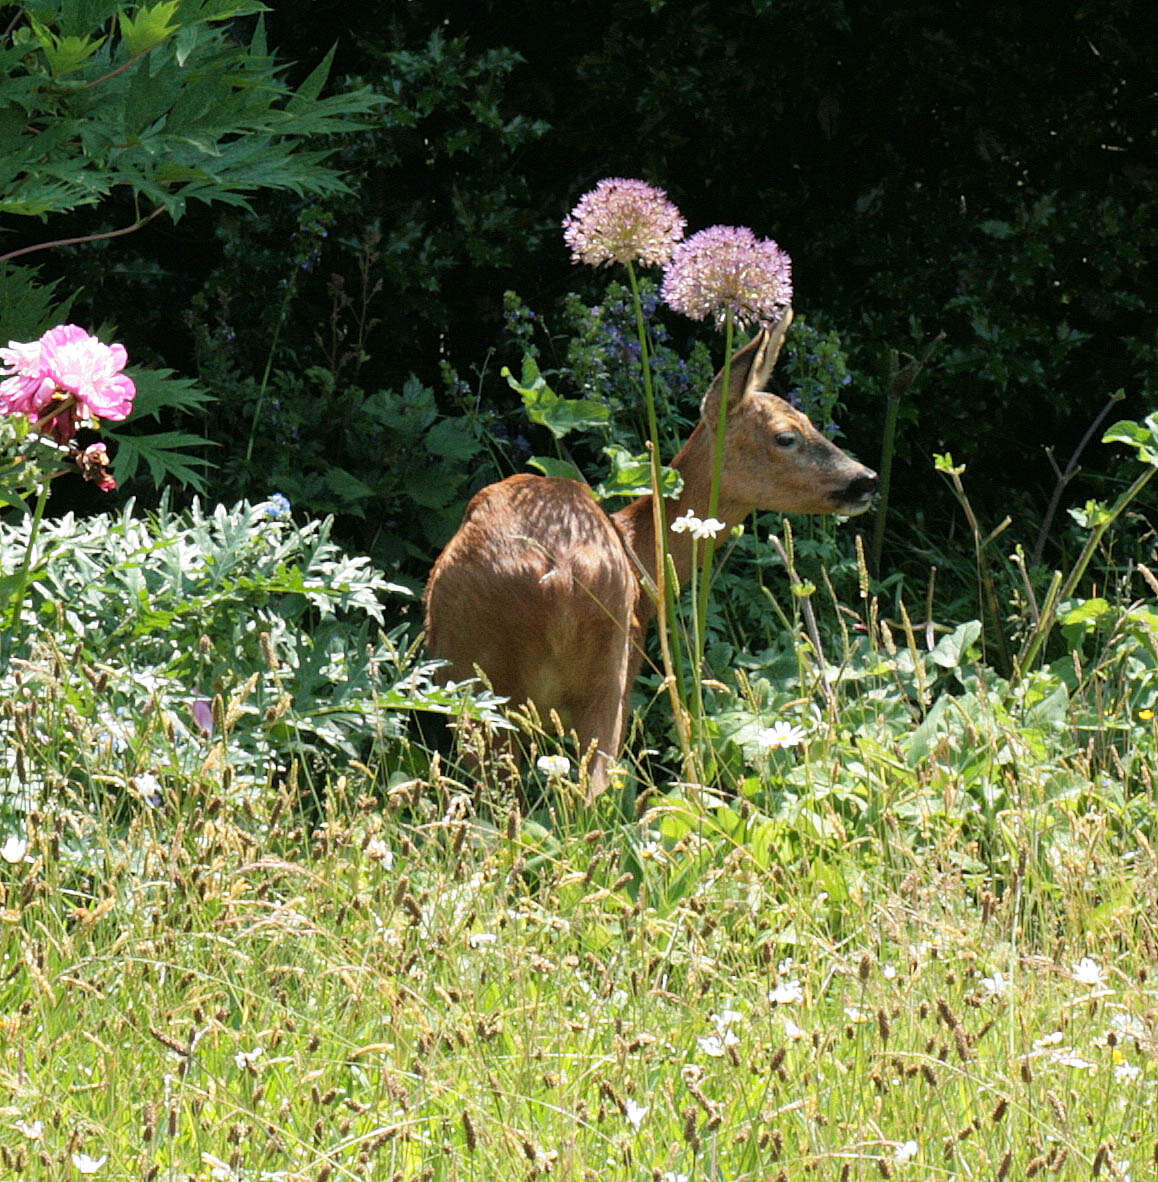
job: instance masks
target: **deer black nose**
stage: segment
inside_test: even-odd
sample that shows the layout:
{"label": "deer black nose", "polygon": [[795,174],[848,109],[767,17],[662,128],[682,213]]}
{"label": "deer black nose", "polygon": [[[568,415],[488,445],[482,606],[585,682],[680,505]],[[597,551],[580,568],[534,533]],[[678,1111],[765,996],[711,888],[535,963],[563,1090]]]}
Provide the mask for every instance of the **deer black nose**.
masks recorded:
{"label": "deer black nose", "polygon": [[853,479],[845,489],[844,498],[851,501],[856,501],[869,498],[877,491],[878,483],[877,473],[867,469],[863,474]]}

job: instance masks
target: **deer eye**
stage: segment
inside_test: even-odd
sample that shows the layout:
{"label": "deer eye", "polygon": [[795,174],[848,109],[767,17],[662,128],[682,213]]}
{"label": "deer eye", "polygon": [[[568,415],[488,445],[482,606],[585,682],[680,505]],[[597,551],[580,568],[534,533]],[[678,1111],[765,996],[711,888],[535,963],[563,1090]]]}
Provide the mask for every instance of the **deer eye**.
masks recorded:
{"label": "deer eye", "polygon": [[796,432],[790,431],[786,431],[775,434],[774,438],[775,442],[778,447],[786,449],[793,447],[797,442],[799,437]]}

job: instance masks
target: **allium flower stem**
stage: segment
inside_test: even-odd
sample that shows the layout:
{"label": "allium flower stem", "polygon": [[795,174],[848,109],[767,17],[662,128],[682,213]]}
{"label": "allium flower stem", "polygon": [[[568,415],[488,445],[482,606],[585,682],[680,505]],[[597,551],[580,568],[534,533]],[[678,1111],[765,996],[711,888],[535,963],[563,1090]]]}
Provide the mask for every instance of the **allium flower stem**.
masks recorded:
{"label": "allium flower stem", "polygon": [[666,514],[660,476],[660,443],[646,326],[635,268],[629,259],[626,265],[632,295],[640,346],[640,359],[649,433],[653,524],[655,535],[655,551],[657,626],[665,678],[668,687],[678,739],[686,764],[690,763],[692,756],[691,738],[682,684],[682,664],[673,660],[671,640],[673,635],[668,622],[674,614],[675,589],[673,581],[668,578],[668,548],[666,534]]}
{"label": "allium flower stem", "polygon": [[[713,464],[709,495],[708,517],[715,517],[718,508],[726,431],[731,362],[734,330],[733,310],[728,306],[724,319],[724,363],[721,392],[715,427]],[[694,669],[697,692],[697,726],[702,727],[703,715],[701,683],[706,640],[705,633],[709,595],[716,544],[714,535],[706,539],[695,609],[696,619]]]}

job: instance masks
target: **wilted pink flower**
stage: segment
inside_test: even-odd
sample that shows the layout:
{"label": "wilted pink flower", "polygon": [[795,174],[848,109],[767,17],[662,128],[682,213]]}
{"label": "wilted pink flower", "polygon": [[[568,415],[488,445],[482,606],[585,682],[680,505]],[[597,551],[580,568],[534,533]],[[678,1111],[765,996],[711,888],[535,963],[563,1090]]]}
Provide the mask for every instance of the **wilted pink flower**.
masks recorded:
{"label": "wilted pink flower", "polygon": [[608,178],[599,182],[593,190],[584,195],[563,223],[565,241],[570,248],[573,262],[596,266],[634,262],[647,266],[663,266],[671,259],[674,248],[683,237],[686,221],[663,191],[638,180]]}
{"label": "wilted pink flower", "polygon": [[136,392],[135,383],[121,372],[128,358],[121,344],[107,345],[75,325],[60,325],[48,331],[35,343],[9,342],[7,349],[0,349],[0,377],[0,414],[24,413],[37,422],[48,420],[44,431],[63,443],[71,439],[80,420],[101,418],[120,420],[128,417]]}
{"label": "wilted pink flower", "polygon": [[776,320],[790,306],[792,297],[790,257],[771,239],[759,239],[746,227],[715,226],[695,234],[677,247],[665,271],[661,288],[662,297],[673,309],[699,321],[710,314],[721,324],[729,312],[738,325]]}
{"label": "wilted pink flower", "polygon": [[76,461],[84,479],[96,483],[101,491],[113,491],[118,486],[110,470],[110,459],[106,445],[102,442],[96,442],[86,447],[77,454]]}

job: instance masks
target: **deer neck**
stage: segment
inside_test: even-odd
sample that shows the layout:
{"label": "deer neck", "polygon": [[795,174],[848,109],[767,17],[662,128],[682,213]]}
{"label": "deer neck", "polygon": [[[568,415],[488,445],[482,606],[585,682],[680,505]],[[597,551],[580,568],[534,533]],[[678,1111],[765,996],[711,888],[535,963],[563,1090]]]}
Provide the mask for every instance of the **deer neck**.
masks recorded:
{"label": "deer neck", "polygon": [[[686,586],[692,569],[693,539],[689,532],[675,533],[669,529],[673,520],[690,511],[703,520],[709,516],[710,489],[713,459],[713,443],[710,431],[701,421],[671,465],[683,476],[683,489],[677,498],[663,500],[668,552],[671,556],[680,585]],[[626,543],[653,583],[656,575],[656,556],[653,496],[647,493],[611,515]],[[721,497],[714,516],[724,521],[728,529],[744,520],[751,508],[748,504],[727,501]],[[641,608],[648,618],[655,613],[650,597],[645,595],[641,600]],[[698,558],[702,561],[704,546],[701,542],[696,548]]]}

